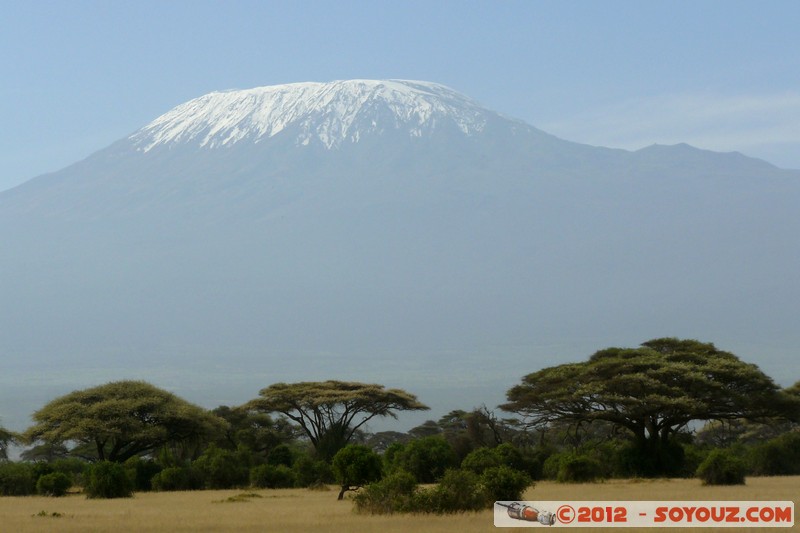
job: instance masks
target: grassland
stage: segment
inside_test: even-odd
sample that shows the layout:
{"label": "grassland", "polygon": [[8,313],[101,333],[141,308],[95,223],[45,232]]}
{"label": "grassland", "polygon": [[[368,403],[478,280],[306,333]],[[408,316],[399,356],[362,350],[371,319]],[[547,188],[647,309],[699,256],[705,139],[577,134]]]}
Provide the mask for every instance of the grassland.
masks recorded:
{"label": "grassland", "polygon": [[[350,501],[336,501],[336,491],[283,490],[209,491],[166,493],[138,493],[133,498],[110,500],[89,500],[77,493],[61,498],[31,497],[0,497],[0,533],[53,532],[238,532],[312,532],[316,531],[402,533],[413,531],[470,533],[494,531],[492,511],[448,516],[409,515],[369,516],[355,514]],[[719,487],[703,487],[698,480],[647,480],[611,481],[599,484],[559,484],[542,481],[526,493],[526,499],[534,500],[789,500],[797,502],[800,495],[800,477],[749,478],[745,486]]]}

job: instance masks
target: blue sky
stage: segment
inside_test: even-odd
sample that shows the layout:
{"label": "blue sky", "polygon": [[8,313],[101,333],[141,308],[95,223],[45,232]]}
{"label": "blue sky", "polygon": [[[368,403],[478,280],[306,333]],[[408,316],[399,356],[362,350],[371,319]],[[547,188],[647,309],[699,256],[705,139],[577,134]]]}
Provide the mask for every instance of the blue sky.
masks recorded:
{"label": "blue sky", "polygon": [[578,1],[288,1],[139,1],[135,2],[0,0],[0,67],[4,75],[0,90],[0,190],[73,163],[125,136],[176,105],[211,91],[295,82],[358,78],[397,78],[430,80],[448,85],[494,109],[564,138],[599,145],[636,149],[650,144],[686,142],[699,147],[722,151],[738,150],[788,168],[800,168],[800,2],[672,1],[668,2]]}

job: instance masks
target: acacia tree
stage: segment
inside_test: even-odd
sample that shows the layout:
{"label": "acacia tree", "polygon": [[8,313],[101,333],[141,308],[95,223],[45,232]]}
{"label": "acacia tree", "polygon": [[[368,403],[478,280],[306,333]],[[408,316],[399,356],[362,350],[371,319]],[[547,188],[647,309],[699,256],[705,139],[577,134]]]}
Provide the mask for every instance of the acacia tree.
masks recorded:
{"label": "acacia tree", "polygon": [[74,444],[74,449],[88,448],[96,452],[96,459],[117,462],[122,462],[133,456],[150,453],[168,444],[204,439],[223,431],[226,423],[207,411],[168,392],[142,381],[119,381],[67,394],[54,400],[32,415],[36,423],[23,434],[28,442],[42,441],[48,444]]}
{"label": "acacia tree", "polygon": [[8,459],[7,451],[9,445],[16,442],[16,435],[0,426],[0,460]]}
{"label": "acacia tree", "polygon": [[414,395],[399,389],[387,389],[381,385],[329,380],[323,382],[277,383],[261,390],[258,398],[247,403],[246,408],[267,413],[281,413],[298,424],[322,459],[329,460],[350,441],[356,431],[376,416],[389,416],[396,418],[396,411],[430,409],[425,405],[420,403]]}
{"label": "acacia tree", "polygon": [[638,449],[651,457],[657,469],[661,466],[660,454],[673,435],[693,420],[759,419],[789,414],[793,400],[756,366],[741,361],[733,354],[719,350],[713,344],[670,338],[651,340],[634,349],[612,348],[598,351],[585,362],[566,364],[547,368],[525,376],[521,383],[507,392],[508,401],[500,408],[524,415],[531,425],[546,425],[556,422],[583,423],[601,420],[629,430]]}

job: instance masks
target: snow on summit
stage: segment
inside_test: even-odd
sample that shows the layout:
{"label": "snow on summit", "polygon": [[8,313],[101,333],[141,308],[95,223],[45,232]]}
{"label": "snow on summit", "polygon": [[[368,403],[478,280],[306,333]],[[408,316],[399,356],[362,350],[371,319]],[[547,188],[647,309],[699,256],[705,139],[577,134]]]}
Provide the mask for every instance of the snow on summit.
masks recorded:
{"label": "snow on summit", "polygon": [[453,124],[466,135],[482,130],[486,122],[486,110],[470,99],[444,86],[428,82],[397,80],[350,80],[325,83],[298,83],[222,92],[213,92],[182,104],[156,119],[130,137],[137,150],[146,152],[161,144],[184,143],[214,148],[232,145],[245,139],[254,142],[271,137],[291,128],[298,144],[320,143],[329,149],[346,142],[358,142],[363,134],[405,129],[410,136],[421,136],[447,123]]}

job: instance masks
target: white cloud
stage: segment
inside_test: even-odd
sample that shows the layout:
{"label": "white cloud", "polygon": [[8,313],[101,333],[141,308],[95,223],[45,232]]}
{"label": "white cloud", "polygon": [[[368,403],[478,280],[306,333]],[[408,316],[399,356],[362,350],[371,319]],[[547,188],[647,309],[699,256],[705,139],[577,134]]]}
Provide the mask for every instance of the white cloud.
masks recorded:
{"label": "white cloud", "polygon": [[762,157],[780,166],[800,168],[800,92],[788,92],[779,94],[724,96],[710,93],[665,95],[634,99],[595,109],[589,112],[538,123],[542,129],[566,139],[597,145],[633,149],[637,149],[654,143],[671,144],[685,142],[698,147],[718,151],[739,151],[751,156]]}

